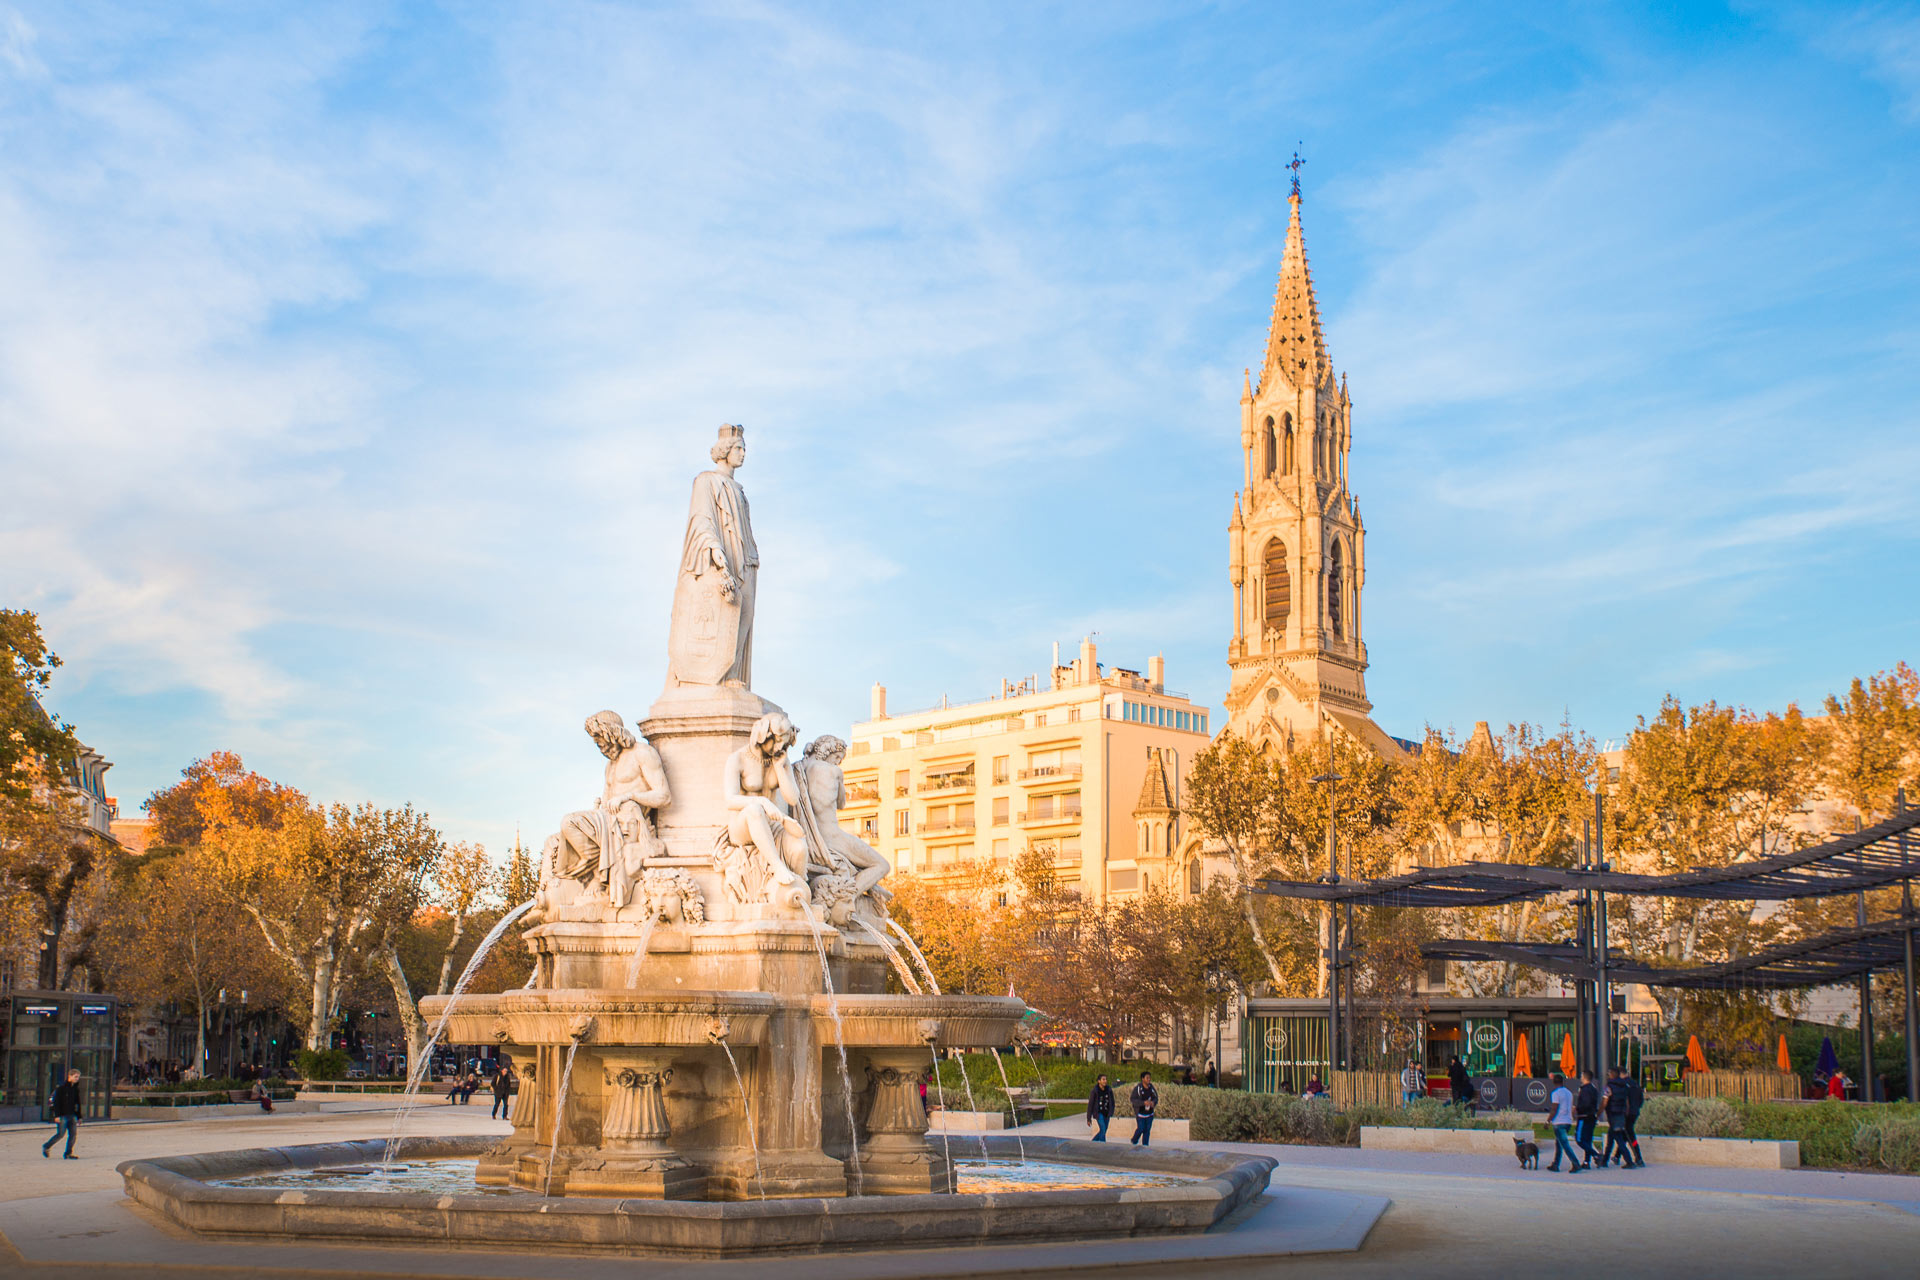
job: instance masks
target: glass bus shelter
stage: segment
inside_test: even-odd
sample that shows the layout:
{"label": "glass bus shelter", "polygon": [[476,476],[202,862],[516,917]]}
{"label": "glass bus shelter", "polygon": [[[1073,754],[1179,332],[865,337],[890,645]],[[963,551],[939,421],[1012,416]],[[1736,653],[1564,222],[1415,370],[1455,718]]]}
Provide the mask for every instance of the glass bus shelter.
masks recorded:
{"label": "glass bus shelter", "polygon": [[71,1067],[81,1071],[83,1119],[110,1119],[116,1055],[117,1001],[116,997],[68,992],[15,991],[4,995],[7,1019],[3,1093],[0,1097],[0,1123],[26,1123],[51,1120],[48,1104],[53,1089]]}

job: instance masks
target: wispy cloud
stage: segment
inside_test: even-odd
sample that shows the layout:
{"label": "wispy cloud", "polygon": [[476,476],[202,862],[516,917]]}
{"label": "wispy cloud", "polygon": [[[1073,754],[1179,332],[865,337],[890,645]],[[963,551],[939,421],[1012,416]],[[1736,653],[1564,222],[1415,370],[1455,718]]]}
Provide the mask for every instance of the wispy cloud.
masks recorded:
{"label": "wispy cloud", "polygon": [[[672,9],[557,4],[523,12],[114,10],[83,20],[54,6],[0,10],[0,595],[42,609],[68,664],[62,707],[118,761],[122,794],[142,794],[204,750],[234,744],[315,793],[418,800],[459,833],[493,839],[579,804],[594,767],[578,721],[603,705],[637,716],[657,692],[686,487],[721,419],[749,424],[748,488],[765,550],[758,683],[813,731],[843,727],[882,678],[909,700],[987,690],[1089,631],[1125,666],[1165,650],[1174,683],[1205,699],[1225,685],[1224,523],[1237,479],[1239,367],[1258,355],[1284,213],[1281,156],[1310,134],[1309,234],[1336,361],[1354,375],[1376,700],[1387,723],[1556,715],[1571,677],[1524,638],[1582,633],[1624,652],[1665,627],[1676,670],[1758,701],[1797,659],[1755,600],[1912,542],[1913,269],[1912,176],[1887,163],[1893,146],[1794,68],[1806,35],[1759,28],[1748,52],[1678,50],[1618,19],[1495,23],[1469,9],[1388,7],[1323,21],[1228,5],[1099,15],[1013,10],[916,14],[744,4]],[[1616,729],[1656,677],[1620,662],[1579,677],[1600,731]],[[1292,48],[1299,74],[1272,77],[1268,48]]]}

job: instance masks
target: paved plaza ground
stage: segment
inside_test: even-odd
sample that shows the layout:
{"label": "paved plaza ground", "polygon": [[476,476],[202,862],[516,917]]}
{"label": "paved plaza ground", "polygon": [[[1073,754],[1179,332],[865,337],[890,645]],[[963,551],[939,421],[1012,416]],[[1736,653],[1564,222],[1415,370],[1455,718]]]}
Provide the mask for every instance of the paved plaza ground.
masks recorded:
{"label": "paved plaza ground", "polygon": [[[1357,1252],[1231,1258],[1233,1233],[1217,1233],[1184,1254],[1163,1240],[721,1263],[631,1261],[607,1257],[204,1243],[129,1206],[114,1167],[127,1158],[384,1136],[394,1120],[390,1102],[370,1099],[331,1103],[325,1113],[160,1123],[105,1123],[82,1128],[78,1161],[42,1160],[37,1147],[49,1130],[37,1127],[0,1129],[0,1276],[71,1280],[78,1276],[269,1276],[297,1280],[366,1275],[525,1278],[764,1276],[775,1266],[783,1280],[882,1280],[889,1277],[1098,1272],[1199,1277],[1556,1277],[1920,1277],[1920,1178],[1804,1170],[1774,1172],[1673,1166],[1570,1176],[1523,1172],[1510,1159],[1301,1147],[1233,1146],[1279,1160],[1269,1197],[1235,1225],[1241,1241],[1283,1249],[1327,1246],[1359,1207],[1361,1227],[1388,1201]],[[453,1107],[435,1101],[410,1116],[408,1132],[435,1135],[507,1131],[479,1105]],[[1036,1125],[1032,1131],[1081,1136],[1079,1121]]]}

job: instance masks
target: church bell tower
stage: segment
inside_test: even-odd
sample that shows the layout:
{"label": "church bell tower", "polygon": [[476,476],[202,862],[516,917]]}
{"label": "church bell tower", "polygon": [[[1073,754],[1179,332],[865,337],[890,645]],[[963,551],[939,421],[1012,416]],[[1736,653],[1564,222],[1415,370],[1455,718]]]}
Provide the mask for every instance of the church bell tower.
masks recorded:
{"label": "church bell tower", "polygon": [[1369,660],[1362,634],[1361,598],[1365,575],[1365,527],[1348,482],[1352,406],[1344,378],[1337,379],[1328,356],[1303,239],[1297,160],[1287,233],[1261,375],[1244,383],[1240,419],[1245,479],[1228,526],[1235,620],[1229,650],[1228,730],[1258,746],[1283,750],[1325,733],[1344,733],[1385,754],[1398,755],[1399,746],[1370,720],[1364,678]]}

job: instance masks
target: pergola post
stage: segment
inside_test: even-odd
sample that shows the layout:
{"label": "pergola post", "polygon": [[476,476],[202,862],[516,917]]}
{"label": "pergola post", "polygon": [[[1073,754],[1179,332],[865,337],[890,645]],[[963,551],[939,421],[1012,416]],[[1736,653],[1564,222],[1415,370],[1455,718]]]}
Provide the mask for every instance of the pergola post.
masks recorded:
{"label": "pergola post", "polygon": [[[1902,914],[1908,927],[1903,933],[1904,1023],[1904,1032],[1907,1066],[1907,1097],[1910,1102],[1920,1103],[1920,991],[1916,991],[1916,955],[1912,880],[1911,875],[1903,880]],[[1897,838],[1902,868],[1908,865],[1910,855],[1909,834],[1903,830]],[[1895,808],[1897,814],[1904,814],[1907,806],[1903,787],[1896,792]]]}
{"label": "pergola post", "polygon": [[[1861,1055],[1861,1072],[1860,1097],[1865,1101],[1874,1101],[1876,1092],[1874,1071],[1873,1040],[1874,1036],[1871,997],[1873,968],[1870,962],[1861,972],[1859,980]],[[1867,907],[1865,890],[1860,890],[1857,900],[1857,924],[1864,926],[1867,922]]]}
{"label": "pergola post", "polygon": [[[1608,974],[1608,921],[1605,888],[1596,888],[1596,962],[1597,1044],[1600,1056],[1600,1079],[1613,1065],[1611,995]],[[1604,832],[1604,780],[1596,785],[1594,826],[1593,861],[1596,869],[1603,872],[1609,869],[1605,859]]]}

